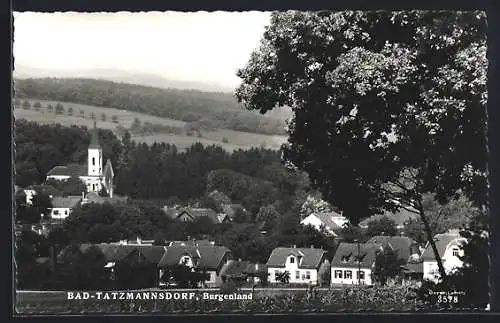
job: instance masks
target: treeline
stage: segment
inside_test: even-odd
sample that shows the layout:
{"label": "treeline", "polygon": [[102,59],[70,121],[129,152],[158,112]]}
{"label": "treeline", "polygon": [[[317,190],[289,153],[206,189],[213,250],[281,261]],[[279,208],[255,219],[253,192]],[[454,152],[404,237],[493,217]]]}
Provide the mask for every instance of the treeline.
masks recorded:
{"label": "treeline", "polygon": [[[280,152],[261,148],[255,148],[248,150],[237,150],[230,154],[219,146],[204,146],[198,142],[183,152],[178,152],[176,146],[164,143],[138,144],[131,140],[128,131],[120,141],[110,130],[98,130],[105,160],[110,158],[115,171],[115,193],[137,199],[178,200],[184,202],[198,201],[210,192],[217,190],[228,196],[232,203],[242,203],[255,217],[261,207],[272,204],[278,210],[284,212],[292,205],[290,198],[308,189],[307,177],[304,173],[287,170],[280,164]],[[71,163],[86,163],[88,145],[90,140],[90,134],[85,127],[63,127],[59,125],[41,125],[23,120],[16,120],[16,184],[20,186],[39,184],[45,181],[46,173],[55,166]]]}
{"label": "treeline", "polygon": [[35,99],[70,102],[113,108],[142,113],[189,122],[201,122],[210,125],[215,128],[222,128],[248,132],[281,135],[285,134],[283,117],[265,116],[245,110],[243,106],[238,104],[231,94],[221,93],[204,92],[193,90],[164,89],[93,79],[71,79],[43,78],[41,79],[24,79],[16,80],[16,97],[23,99]]}

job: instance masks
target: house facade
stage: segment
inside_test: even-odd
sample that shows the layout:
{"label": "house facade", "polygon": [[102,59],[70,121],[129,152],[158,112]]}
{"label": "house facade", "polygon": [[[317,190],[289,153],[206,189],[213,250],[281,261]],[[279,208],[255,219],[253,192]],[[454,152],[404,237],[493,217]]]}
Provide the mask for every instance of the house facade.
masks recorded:
{"label": "house facade", "polygon": [[354,243],[341,243],[337,249],[331,264],[331,286],[342,285],[373,285],[373,273],[377,250],[382,250],[380,245],[369,243],[360,244]]}
{"label": "house facade", "polygon": [[[435,244],[443,264],[444,269],[447,274],[451,273],[463,266],[463,261],[459,258],[464,255],[461,246],[468,241],[465,238],[461,237],[458,230],[451,230],[446,233],[434,235]],[[429,280],[435,282],[439,280],[439,273],[437,261],[433,251],[429,243],[428,243],[422,257],[423,259],[423,276],[424,280]]]}
{"label": "house facade", "polygon": [[88,148],[87,161],[87,165],[71,164],[63,166],[54,166],[47,174],[47,179],[60,180],[67,180],[72,177],[78,177],[86,186],[87,192],[94,192],[99,193],[103,188],[111,198],[113,195],[113,189],[114,173],[111,162],[108,158],[105,166],[103,168],[103,159],[102,148],[99,143],[97,128],[94,122],[94,128],[92,131],[90,144]]}
{"label": "house facade", "polygon": [[289,274],[289,283],[298,284],[304,284],[317,285],[319,280],[318,273],[321,266],[326,260],[326,251],[321,249],[309,248],[288,248],[280,247],[273,250],[266,265],[267,266],[269,283],[280,283],[279,274],[287,271]]}

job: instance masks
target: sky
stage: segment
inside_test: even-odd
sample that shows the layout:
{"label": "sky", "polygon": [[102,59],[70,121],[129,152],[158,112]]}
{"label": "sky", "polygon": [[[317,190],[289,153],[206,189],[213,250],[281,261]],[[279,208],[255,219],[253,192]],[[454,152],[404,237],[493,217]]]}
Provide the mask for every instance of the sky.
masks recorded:
{"label": "sky", "polygon": [[236,87],[241,80],[235,75],[238,68],[243,67],[250,57],[251,52],[257,48],[265,27],[270,22],[270,12],[205,12],[185,13],[181,12],[113,13],[36,13],[32,12],[14,13],[14,39],[13,52],[15,64],[32,68],[55,69],[117,69],[131,72],[152,74],[181,81],[195,81],[215,84],[225,87]]}

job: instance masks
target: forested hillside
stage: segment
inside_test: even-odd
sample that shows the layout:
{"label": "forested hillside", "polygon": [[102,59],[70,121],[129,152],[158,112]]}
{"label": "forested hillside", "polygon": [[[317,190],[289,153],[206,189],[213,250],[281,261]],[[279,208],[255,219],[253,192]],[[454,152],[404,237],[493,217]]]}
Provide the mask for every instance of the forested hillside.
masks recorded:
{"label": "forested hillside", "polygon": [[238,104],[233,96],[227,93],[205,92],[193,90],[163,89],[101,80],[70,78],[65,79],[51,78],[43,78],[39,79],[19,79],[15,81],[16,98],[23,98],[71,102],[143,113],[168,118],[190,122],[197,121],[211,128],[222,128],[248,132],[283,135],[287,113],[281,111],[272,115],[261,115],[253,111],[248,111]]}

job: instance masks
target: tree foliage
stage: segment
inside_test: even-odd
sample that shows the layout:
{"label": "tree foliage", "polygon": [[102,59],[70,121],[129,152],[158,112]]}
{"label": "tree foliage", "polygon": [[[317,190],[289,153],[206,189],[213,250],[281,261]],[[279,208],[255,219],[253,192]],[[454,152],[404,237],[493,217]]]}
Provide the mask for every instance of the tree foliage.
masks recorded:
{"label": "tree foliage", "polygon": [[401,273],[401,267],[405,261],[399,257],[397,252],[390,247],[386,245],[383,249],[377,252],[374,268],[373,276],[381,285],[385,285],[388,279],[395,277]]}
{"label": "tree foliage", "polygon": [[[439,202],[443,203],[461,189],[477,204],[485,204],[487,150],[485,136],[486,114],[486,21],[484,12],[409,11],[405,12],[374,11],[302,12],[290,11],[272,14],[270,26],[266,29],[259,48],[252,55],[247,65],[237,72],[243,82],[236,92],[237,99],[249,109],[263,113],[277,106],[291,106],[295,114],[288,126],[289,140],[284,149],[284,158],[294,167],[307,171],[313,185],[321,191],[326,200],[341,208],[353,224],[370,215],[403,207],[416,209],[425,225],[427,235],[435,254],[439,259],[422,206],[422,194],[434,192]],[[441,261],[437,259],[443,278],[445,274]]]}
{"label": "tree foliage", "polygon": [[394,236],[398,234],[398,229],[397,229],[395,221],[391,219],[386,216],[370,221],[367,225],[366,234],[370,237],[383,235],[381,236]]}

